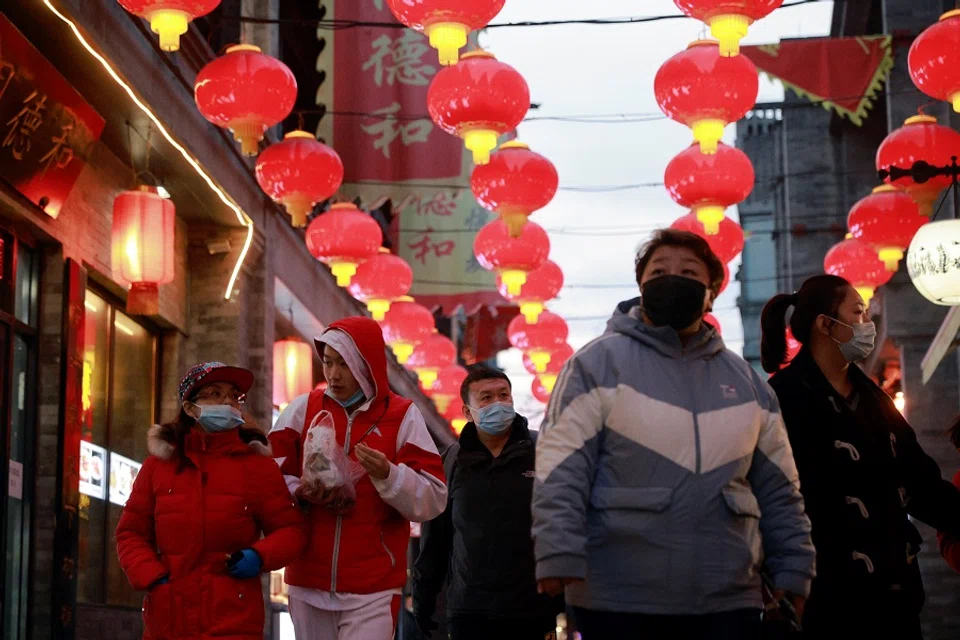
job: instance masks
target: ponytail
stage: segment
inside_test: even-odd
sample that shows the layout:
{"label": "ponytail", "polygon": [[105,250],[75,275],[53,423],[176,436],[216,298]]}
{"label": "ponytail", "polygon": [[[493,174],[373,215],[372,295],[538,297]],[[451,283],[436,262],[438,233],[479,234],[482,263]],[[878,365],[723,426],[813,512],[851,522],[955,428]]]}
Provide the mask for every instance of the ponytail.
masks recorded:
{"label": "ponytail", "polygon": [[789,307],[796,305],[798,296],[794,294],[780,294],[773,297],[764,307],[761,316],[761,364],[764,371],[772,374],[779,370],[785,361],[787,354],[786,327],[786,315]]}

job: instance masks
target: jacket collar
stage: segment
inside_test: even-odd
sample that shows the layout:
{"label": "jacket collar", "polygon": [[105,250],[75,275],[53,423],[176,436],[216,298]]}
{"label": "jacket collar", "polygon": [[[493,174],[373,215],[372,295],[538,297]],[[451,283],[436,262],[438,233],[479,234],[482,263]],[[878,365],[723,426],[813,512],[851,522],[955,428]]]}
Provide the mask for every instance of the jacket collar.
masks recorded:
{"label": "jacket collar", "polygon": [[[469,453],[489,453],[489,451],[479,438],[477,427],[473,422],[469,422],[464,427],[461,433],[459,441],[461,451]],[[530,433],[527,420],[524,416],[517,415],[514,419],[511,428],[510,435],[504,447],[503,451],[523,442],[530,440]]]}
{"label": "jacket collar", "polygon": [[619,303],[607,326],[607,333],[617,333],[625,335],[671,359],[708,359],[725,350],[725,346],[718,332],[707,323],[703,323],[699,331],[687,341],[686,346],[682,343],[678,333],[670,327],[654,327],[645,323],[642,318],[642,302],[639,297]]}
{"label": "jacket collar", "polygon": [[[266,436],[256,428],[242,426],[226,432],[212,434],[203,432],[197,428],[191,429],[184,440],[184,452],[188,457],[198,452],[215,453],[222,455],[230,455],[254,453],[272,458],[272,452]],[[166,425],[153,425],[148,432],[148,450],[151,455],[164,460],[169,460],[179,453],[175,426],[168,424]]]}

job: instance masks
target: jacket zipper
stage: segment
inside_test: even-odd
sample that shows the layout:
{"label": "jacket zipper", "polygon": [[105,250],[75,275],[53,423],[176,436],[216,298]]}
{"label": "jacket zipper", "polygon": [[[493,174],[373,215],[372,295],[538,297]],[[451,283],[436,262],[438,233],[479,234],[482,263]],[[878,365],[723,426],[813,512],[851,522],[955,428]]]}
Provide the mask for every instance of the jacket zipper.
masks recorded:
{"label": "jacket zipper", "polygon": [[[206,434],[201,432],[201,448],[200,465],[199,465],[201,489],[200,494],[200,522],[201,526],[200,539],[200,548],[205,550],[205,525],[206,521],[205,514],[205,493],[206,489],[205,485],[206,441]],[[201,636],[205,634],[203,615],[200,621],[200,630]]]}
{"label": "jacket zipper", "polygon": [[[337,515],[335,534],[331,575],[331,593],[336,594],[337,590],[337,581],[338,559],[340,547],[340,541],[342,529],[342,514]],[[347,415],[347,427],[345,435],[344,454],[347,455],[350,449],[350,438],[352,426],[356,413]]]}
{"label": "jacket zipper", "polygon": [[[691,404],[694,426],[695,448],[695,475],[694,480],[696,484],[698,497],[698,502],[702,503],[703,499],[702,492],[702,480],[701,476],[702,470],[702,445],[700,435],[700,430],[698,416],[698,409],[696,397],[698,386],[694,378],[693,383],[688,387],[691,391]],[[694,571],[699,574],[698,568],[701,562],[701,551],[699,541],[694,546]],[[694,584],[698,585],[696,589],[696,600],[698,608],[702,607],[703,599],[700,587],[695,575],[694,577]],[[700,516],[696,525],[697,529],[700,530],[702,516]],[[695,377],[695,370],[691,377]],[[698,364],[695,359],[694,365]]]}
{"label": "jacket zipper", "polygon": [[385,541],[383,531],[381,531],[380,536],[381,545],[389,556],[391,563],[391,567],[394,568],[396,567],[396,559],[394,555],[390,550]]}

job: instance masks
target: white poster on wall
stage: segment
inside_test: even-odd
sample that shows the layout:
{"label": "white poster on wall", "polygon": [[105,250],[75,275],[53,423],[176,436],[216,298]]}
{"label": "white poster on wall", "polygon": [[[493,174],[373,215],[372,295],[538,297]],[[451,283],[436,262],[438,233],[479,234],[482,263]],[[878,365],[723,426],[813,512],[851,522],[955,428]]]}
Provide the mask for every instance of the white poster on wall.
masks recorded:
{"label": "white poster on wall", "polygon": [[106,457],[106,450],[83,439],[80,443],[80,479],[79,488],[80,492],[94,498],[102,500],[106,497],[105,485]]}
{"label": "white poster on wall", "polygon": [[134,481],[141,468],[141,463],[111,452],[110,456],[109,501],[119,506],[124,506],[131,493]]}

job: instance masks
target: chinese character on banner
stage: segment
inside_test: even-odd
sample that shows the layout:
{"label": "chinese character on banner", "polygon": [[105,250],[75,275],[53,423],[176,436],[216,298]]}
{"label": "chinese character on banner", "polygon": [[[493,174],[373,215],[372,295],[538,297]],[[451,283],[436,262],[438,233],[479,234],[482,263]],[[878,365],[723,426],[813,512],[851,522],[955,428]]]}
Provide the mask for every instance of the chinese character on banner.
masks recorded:
{"label": "chinese character on banner", "polygon": [[372,70],[376,87],[382,87],[385,79],[388,86],[393,86],[397,83],[420,87],[427,86],[437,71],[435,67],[423,62],[423,56],[430,51],[424,36],[412,30],[406,29],[395,40],[385,33],[371,43],[374,52],[362,67],[363,72]]}
{"label": "chinese character on banner", "polygon": [[12,147],[12,153],[15,159],[20,160],[31,150],[31,136],[43,123],[47,95],[40,95],[38,91],[34,90],[23,100],[21,110],[6,122],[8,132],[2,143],[3,148]]}
{"label": "chinese character on banner", "polygon": [[432,255],[438,258],[452,255],[457,243],[452,240],[447,240],[438,242],[434,242],[431,235],[433,231],[432,227],[420,232],[420,236],[415,241],[408,244],[408,248],[414,250],[414,259],[420,262],[421,264],[426,265],[428,256]]}
{"label": "chinese character on banner", "polygon": [[396,117],[401,107],[400,103],[394,102],[391,106],[383,108],[372,113],[381,119],[375,123],[361,126],[364,133],[376,137],[373,143],[374,148],[382,153],[385,158],[391,158],[391,146],[399,138],[403,146],[409,146],[416,143],[426,143],[433,128],[433,123],[428,119],[422,119],[402,122]]}
{"label": "chinese character on banner", "polygon": [[39,160],[39,164],[44,164],[44,173],[50,168],[51,164],[55,164],[58,169],[64,169],[74,159],[74,153],[68,142],[68,137],[74,128],[73,122],[61,125],[61,135],[51,137],[53,145],[47,153]]}
{"label": "chinese character on banner", "polygon": [[456,200],[449,196],[448,192],[438,192],[430,199],[425,202],[421,196],[417,202],[417,215],[434,215],[444,217],[449,217],[453,215],[456,210],[457,204]]}
{"label": "chinese character on banner", "polygon": [[6,61],[0,60],[0,100],[2,100],[5,93],[11,82],[16,74],[16,69],[14,65]]}

